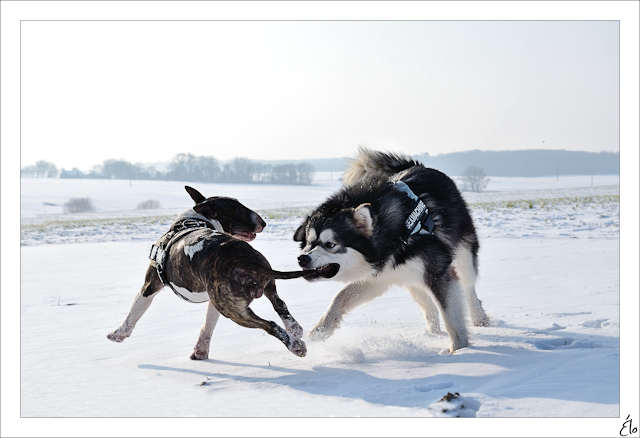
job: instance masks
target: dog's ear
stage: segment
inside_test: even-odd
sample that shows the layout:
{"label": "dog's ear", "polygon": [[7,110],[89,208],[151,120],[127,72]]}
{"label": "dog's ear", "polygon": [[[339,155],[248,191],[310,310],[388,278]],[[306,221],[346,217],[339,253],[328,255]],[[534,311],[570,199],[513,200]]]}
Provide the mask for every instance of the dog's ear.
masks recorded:
{"label": "dog's ear", "polygon": [[216,213],[215,209],[213,207],[213,202],[203,202],[194,206],[193,209],[194,210],[199,213],[211,219],[215,219],[217,214]]}
{"label": "dog's ear", "polygon": [[374,216],[371,204],[367,203],[360,205],[353,210],[353,216],[354,222],[357,228],[361,230],[367,237],[371,237],[373,233],[373,228]]}
{"label": "dog's ear", "polygon": [[295,232],[293,238],[293,240],[297,242],[301,242],[305,240],[306,236],[306,226],[308,221],[306,219],[298,228]]}
{"label": "dog's ear", "polygon": [[202,194],[195,189],[189,186],[185,186],[185,189],[189,194],[193,200],[196,204],[199,204],[205,201],[206,199]]}

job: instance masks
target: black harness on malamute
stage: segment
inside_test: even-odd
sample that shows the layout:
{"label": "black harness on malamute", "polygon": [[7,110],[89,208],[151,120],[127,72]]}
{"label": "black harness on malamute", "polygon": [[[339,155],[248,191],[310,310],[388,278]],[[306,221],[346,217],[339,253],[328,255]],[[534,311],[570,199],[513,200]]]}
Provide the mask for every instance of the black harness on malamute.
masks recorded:
{"label": "black harness on malamute", "polygon": [[151,248],[149,258],[152,264],[156,269],[159,277],[164,285],[169,287],[176,295],[184,300],[193,303],[197,303],[179,293],[167,279],[164,269],[168,260],[169,249],[179,240],[191,233],[200,229],[207,228],[212,229],[217,232],[213,226],[209,222],[197,219],[186,219],[181,221],[174,223],[168,232],[163,235]]}
{"label": "black harness on malamute", "polygon": [[402,243],[406,245],[410,236],[424,230],[429,234],[433,234],[435,227],[435,223],[429,215],[427,205],[419,198],[414,193],[407,184],[401,181],[393,181],[392,184],[397,190],[401,191],[414,201],[411,212],[404,222],[403,232],[401,236]]}

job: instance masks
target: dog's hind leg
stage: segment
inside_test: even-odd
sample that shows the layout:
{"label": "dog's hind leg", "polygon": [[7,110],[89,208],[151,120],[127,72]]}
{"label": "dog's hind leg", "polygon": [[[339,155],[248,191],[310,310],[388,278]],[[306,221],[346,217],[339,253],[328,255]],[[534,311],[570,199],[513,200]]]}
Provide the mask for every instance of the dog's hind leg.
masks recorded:
{"label": "dog's hind leg", "polygon": [[107,335],[108,339],[114,342],[121,342],[125,339],[130,336],[137,322],[150,306],[154,297],[164,286],[159,277],[155,268],[149,266],[146,274],[145,283],[136,297],[128,315],[121,326]]}
{"label": "dog's hind leg", "polygon": [[449,352],[453,353],[457,350],[468,346],[468,334],[466,325],[464,304],[462,294],[464,293],[463,286],[451,269],[447,274],[435,280],[431,285],[434,301],[437,305],[442,315],[445,327],[450,339],[450,345]]}
{"label": "dog's hind leg", "polygon": [[211,301],[208,302],[205,323],[201,329],[199,337],[193,352],[190,357],[193,360],[203,360],[208,358],[211,338],[215,327],[219,318],[220,313],[213,305]]}
{"label": "dog's hind leg", "polygon": [[369,282],[365,281],[351,283],[342,289],[334,298],[329,308],[309,333],[309,339],[316,341],[325,340],[333,334],[335,330],[339,327],[344,315],[359,306],[366,303],[383,294],[388,289],[388,284],[378,281]]}
{"label": "dog's hind leg", "polygon": [[433,334],[441,334],[439,319],[439,312],[426,290],[423,288],[413,286],[408,288],[411,294],[422,310],[426,321],[427,331]]}
{"label": "dog's hind leg", "polygon": [[474,266],[474,257],[470,250],[461,245],[458,250],[452,264],[456,274],[459,279],[464,290],[467,303],[472,323],[476,326],[490,326],[490,320],[483,308],[481,302],[478,298],[475,289],[475,285],[477,277],[476,269]]}
{"label": "dog's hind leg", "polygon": [[287,332],[296,338],[301,338],[303,334],[303,329],[293,317],[288,310],[286,305],[278,295],[276,290],[275,281],[272,281],[268,286],[264,288],[264,294],[271,302],[274,309],[281,319]]}
{"label": "dog's hind leg", "polygon": [[469,309],[471,320],[474,326],[487,327],[490,325],[490,318],[486,314],[482,306],[481,302],[478,298],[475,291],[475,285],[465,287],[465,293]]}
{"label": "dog's hind leg", "polygon": [[274,322],[265,320],[259,317],[247,306],[240,309],[236,308],[229,312],[225,307],[220,307],[221,313],[241,326],[249,328],[260,328],[269,334],[280,340],[292,353],[300,357],[304,357],[307,351],[306,346],[303,341],[288,333]]}

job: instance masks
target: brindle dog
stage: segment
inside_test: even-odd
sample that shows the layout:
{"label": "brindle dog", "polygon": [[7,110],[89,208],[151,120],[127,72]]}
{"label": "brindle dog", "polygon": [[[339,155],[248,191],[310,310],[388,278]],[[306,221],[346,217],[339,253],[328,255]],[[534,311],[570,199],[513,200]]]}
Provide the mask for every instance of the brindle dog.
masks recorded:
{"label": "brindle dog", "polygon": [[[289,279],[318,273],[314,271],[281,272],[272,270],[266,258],[248,244],[266,225],[260,216],[233,198],[217,197],[206,198],[193,188],[186,186],[186,190],[190,194],[196,205],[179,216],[172,226],[170,233],[186,221],[200,221],[204,226],[190,232],[169,246],[163,269],[165,278],[176,294],[191,302],[208,302],[207,316],[194,350],[190,357],[194,360],[207,359],[211,337],[220,313],[243,327],[260,328],[281,341],[295,355],[302,357],[306,355],[306,347],[301,338],[303,330],[289,312],[285,303],[277,296],[275,279]],[[126,319],[120,327],[107,335],[111,341],[120,342],[130,336],[136,323],[148,308],[156,295],[165,285],[159,275],[156,265],[152,262],[147,270],[144,284],[136,298]],[[259,318],[249,307],[249,303],[265,294],[284,323],[285,330],[273,322]]]}

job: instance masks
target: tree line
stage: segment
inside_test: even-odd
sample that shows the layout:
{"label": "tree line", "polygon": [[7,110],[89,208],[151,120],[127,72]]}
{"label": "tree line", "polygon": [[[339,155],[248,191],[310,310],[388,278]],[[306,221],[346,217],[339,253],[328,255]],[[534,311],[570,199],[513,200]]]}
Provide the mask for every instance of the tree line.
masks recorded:
{"label": "tree line", "polygon": [[224,183],[253,183],[311,185],[315,171],[314,166],[306,162],[274,165],[261,163],[245,158],[238,157],[222,165],[214,156],[198,156],[188,153],[178,153],[169,163],[166,171],[161,171],[152,166],[146,166],[119,159],[107,159],[102,164],[94,166],[88,174],[76,168],[69,170],[59,169],[52,163],[41,160],[30,166],[26,166],[21,169],[21,177],[50,178],[123,179],[178,181]]}

